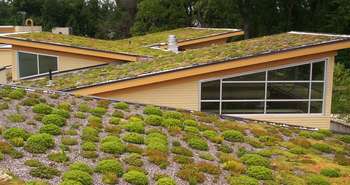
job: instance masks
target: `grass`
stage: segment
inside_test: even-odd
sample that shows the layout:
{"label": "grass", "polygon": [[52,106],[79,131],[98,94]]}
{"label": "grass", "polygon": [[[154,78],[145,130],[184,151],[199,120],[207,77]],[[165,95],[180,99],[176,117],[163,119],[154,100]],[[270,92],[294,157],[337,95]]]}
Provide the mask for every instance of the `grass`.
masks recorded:
{"label": "grass", "polygon": [[[318,44],[325,42],[339,40],[339,37],[333,37],[314,35],[304,35],[298,34],[285,33],[240,41],[198,49],[185,51],[178,54],[151,49],[147,47],[143,47],[139,50],[145,51],[145,54],[153,56],[153,60],[149,61],[131,62],[123,64],[111,64],[104,66],[92,68],[75,73],[70,73],[54,76],[52,89],[60,90],[71,89],[78,87],[91,85],[113,80],[132,78],[143,74],[156,73],[168,70],[172,70],[180,68],[190,67],[194,65],[202,65],[210,63],[220,62],[226,60],[244,57],[294,48]],[[39,79],[22,81],[23,85],[39,87],[46,87],[48,79],[46,77]],[[54,36],[49,35],[43,38],[38,34],[33,33],[28,35],[22,35],[22,37],[28,37],[35,40],[46,39],[50,41],[51,37],[62,37],[63,42],[67,36],[60,35]],[[154,35],[150,34],[139,38],[131,38],[131,40],[136,39],[143,40],[142,37],[146,40]],[[165,32],[164,36],[159,36],[160,39],[154,39],[155,42],[166,38],[164,37],[171,32]],[[110,41],[113,42],[127,42],[127,39],[120,41]],[[143,46],[144,42],[140,41],[141,44],[136,45]],[[98,45],[98,41],[91,43]],[[82,43],[87,41],[81,38]],[[53,38],[53,40],[57,39],[59,41],[61,39]],[[162,54],[152,54],[156,52]],[[126,46],[122,44],[119,46]],[[114,44],[118,47],[118,44]],[[75,37],[70,38],[74,39]]]}
{"label": "grass", "polygon": [[[323,131],[304,133],[297,129],[291,129],[287,132],[281,127],[245,121],[223,120],[215,116],[197,112],[193,113],[178,111],[170,113],[165,110],[150,111],[139,105],[129,104],[124,118],[120,118],[120,123],[116,125],[109,124],[112,114],[119,107],[110,106],[101,117],[101,124],[97,129],[87,126],[89,118],[94,112],[86,111],[87,117],[80,119],[70,116],[60,132],[55,135],[45,136],[54,138],[54,145],[50,142],[50,146],[39,152],[43,154],[33,155],[36,151],[24,150],[31,144],[37,148],[46,143],[42,137],[33,141],[33,137],[39,133],[43,125],[42,121],[35,120],[33,115],[38,115],[33,108],[23,105],[14,106],[19,101],[14,99],[6,101],[10,105],[8,110],[1,110],[0,114],[17,108],[21,113],[24,109],[28,120],[36,124],[29,126],[25,124],[17,124],[21,129],[9,130],[13,123],[5,122],[0,122],[0,126],[6,129],[0,137],[0,152],[6,160],[0,161],[7,168],[0,171],[5,171],[21,184],[35,180],[44,180],[51,184],[64,181],[75,180],[90,185],[92,177],[99,182],[119,184],[124,180],[134,183],[156,184],[160,173],[164,176],[169,176],[177,182],[196,184],[205,182],[209,184],[228,184],[232,182],[260,184],[306,184],[311,181],[309,177],[322,177],[322,181],[332,184],[349,184],[350,168],[350,163],[342,163],[350,159],[349,144],[338,134]],[[71,105],[69,114],[74,115],[82,103],[94,110],[99,104],[97,99],[67,95],[62,95],[56,99],[42,92],[38,92],[51,108],[59,108],[59,102],[66,101]],[[183,126],[167,127],[151,122],[146,122],[150,112],[156,113],[162,119],[170,118],[180,121]],[[256,138],[269,136],[273,130],[273,137],[282,139],[275,140],[272,146],[269,142],[261,142],[258,147],[246,138]],[[127,125],[135,122],[142,126],[142,129],[131,130]],[[313,146],[320,144],[331,146],[332,150],[324,150]],[[23,138],[24,145],[13,142],[13,138]],[[325,137],[308,137],[313,133],[323,133]],[[68,136],[67,131],[72,129],[77,132]],[[196,132],[189,132],[187,127],[196,128]],[[110,126],[118,127],[118,132],[113,131]],[[252,133],[256,136],[246,136],[245,133]],[[212,138],[216,137],[222,138],[219,142]],[[20,181],[16,176],[24,177]],[[341,161],[335,156],[342,156]],[[26,139],[30,134],[32,139]],[[76,161],[78,156],[82,161]],[[175,127],[177,132],[172,133]],[[24,169],[19,172],[17,168]],[[194,121],[189,122],[188,118]]]}

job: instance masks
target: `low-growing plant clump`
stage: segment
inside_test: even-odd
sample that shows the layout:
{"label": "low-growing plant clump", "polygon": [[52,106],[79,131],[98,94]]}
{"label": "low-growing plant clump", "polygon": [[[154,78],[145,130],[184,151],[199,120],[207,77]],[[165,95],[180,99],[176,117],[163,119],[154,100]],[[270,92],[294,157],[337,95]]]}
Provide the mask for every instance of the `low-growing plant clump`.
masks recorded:
{"label": "low-growing plant clump", "polygon": [[[56,93],[49,95],[42,92],[23,92],[23,89],[9,95],[15,89],[11,88],[4,90],[0,90],[0,94],[4,95],[0,103],[0,124],[0,166],[4,166],[11,176],[22,184],[96,185],[125,183],[139,185],[153,184],[157,185],[200,184],[256,185],[265,184],[298,184],[315,185],[348,184],[350,160],[349,150],[350,136],[333,133],[327,130],[310,131],[289,127],[282,127],[244,120],[226,120],[211,114],[165,109],[154,106],[145,106],[107,100]],[[23,182],[16,177],[22,178]]]}

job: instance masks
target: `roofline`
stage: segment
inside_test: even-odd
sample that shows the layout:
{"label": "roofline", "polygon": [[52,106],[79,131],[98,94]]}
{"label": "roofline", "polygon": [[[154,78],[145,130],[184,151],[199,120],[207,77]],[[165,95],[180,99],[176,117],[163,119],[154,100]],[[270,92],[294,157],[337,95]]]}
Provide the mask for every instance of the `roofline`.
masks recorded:
{"label": "roofline", "polygon": [[[204,70],[207,72],[202,72],[201,74],[226,70],[229,69],[236,68],[235,63],[242,63],[240,67],[256,64],[267,62],[282,60],[297,57],[301,57],[303,56],[329,52],[338,50],[348,48],[350,47],[350,39],[342,40],[330,41],[317,44],[291,48],[277,51],[270,52],[266,52],[253,55],[222,60],[212,62],[199,65],[195,65],[157,72],[144,74],[134,77],[120,79],[103,82],[89,85],[80,86],[72,88],[62,89],[64,91],[68,91],[73,92],[77,94],[86,95],[86,89],[108,85],[110,89],[113,86],[110,84],[116,84],[128,81],[128,85],[124,87],[130,89],[131,85],[130,81],[148,77],[152,77],[161,75],[165,75],[177,72],[193,70],[197,69],[200,71],[201,68],[211,68]],[[182,77],[174,74],[172,78],[168,78],[164,81],[181,78],[199,75],[199,74],[192,72]],[[111,91],[119,89],[115,89],[106,91],[97,90],[92,94],[97,94]],[[135,86],[147,85],[143,83]],[[252,64],[246,61],[251,59]],[[273,56],[277,54],[281,54],[278,56]],[[161,82],[159,78],[158,76],[158,82]],[[218,67],[211,67],[215,65]],[[156,81],[151,83],[157,83]]]}
{"label": "roofline", "polygon": [[[21,38],[9,37],[9,35],[25,34],[29,32],[18,32],[16,33],[10,33],[0,34],[0,43],[10,44],[15,45],[34,48],[50,50],[69,53],[79,54],[105,58],[127,61],[140,61],[149,59],[150,57],[146,56],[128,53],[122,52],[115,52],[106,50],[102,50],[93,48],[77,46],[73,46],[66,44],[51,42],[38,41]],[[228,38],[233,36],[240,35],[244,34],[244,32],[238,29],[213,28],[200,28],[188,27],[194,29],[204,29],[223,30],[227,30],[227,32],[217,34],[213,34],[201,37],[187,39],[179,41],[181,47],[182,46],[197,44],[203,42],[207,42],[211,40],[217,40],[217,37],[221,38]],[[76,52],[65,50],[67,51],[63,51],[59,49],[49,49],[46,47],[30,46],[30,44],[24,44],[20,42],[38,44],[60,47],[74,48],[77,49],[98,52],[102,54],[85,53],[81,51],[76,51]],[[104,56],[102,53],[108,54],[114,56]],[[207,39],[212,38],[214,39]]]}
{"label": "roofline", "polygon": [[335,34],[323,33],[307,32],[294,31],[291,31],[287,33],[294,34],[308,35],[321,36],[336,37],[350,38],[350,35],[340,34]]}
{"label": "roofline", "polygon": [[97,57],[100,58],[104,58],[125,61],[138,61],[147,58],[147,57],[139,55],[128,54],[102,50],[95,49],[91,48],[79,47],[67,45],[56,43],[45,42],[29,40],[21,39],[19,38],[7,37],[8,34],[3,34],[5,35],[0,35],[0,43],[4,43],[9,44],[16,46],[20,46],[25,47],[41,49],[45,50],[49,50],[61,52],[77,54]]}

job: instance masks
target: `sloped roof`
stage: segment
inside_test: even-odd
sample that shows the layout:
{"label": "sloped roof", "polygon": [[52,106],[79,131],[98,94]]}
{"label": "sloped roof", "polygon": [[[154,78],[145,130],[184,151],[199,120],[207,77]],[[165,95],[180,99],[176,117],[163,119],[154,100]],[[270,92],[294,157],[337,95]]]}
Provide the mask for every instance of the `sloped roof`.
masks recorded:
{"label": "sloped roof", "polygon": [[[310,47],[341,42],[350,40],[349,36],[320,34],[316,34],[297,32],[284,33],[245,40],[219,45],[214,45],[204,48],[185,51],[178,54],[167,52],[154,58],[153,60],[145,62],[137,62],[127,63],[119,65],[111,64],[101,67],[91,68],[82,71],[58,75],[54,77],[54,86],[49,87],[58,90],[71,90],[121,81],[150,75],[154,75],[166,72],[204,66],[205,65],[216,64],[234,60],[284,52],[298,49],[302,49]],[[44,87],[47,83],[47,78],[32,80],[21,82],[25,85],[40,87]]]}

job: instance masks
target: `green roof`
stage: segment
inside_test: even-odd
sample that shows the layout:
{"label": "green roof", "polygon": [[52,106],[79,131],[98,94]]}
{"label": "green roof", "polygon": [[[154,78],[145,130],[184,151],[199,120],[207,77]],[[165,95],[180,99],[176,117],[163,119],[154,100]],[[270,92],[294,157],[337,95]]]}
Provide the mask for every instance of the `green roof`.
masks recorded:
{"label": "green roof", "polygon": [[[61,74],[54,76],[53,80],[54,86],[50,87],[51,89],[62,90],[68,90],[107,83],[134,78],[139,76],[152,75],[167,71],[176,70],[210,64],[236,59],[278,52],[328,43],[341,41],[350,39],[349,37],[315,34],[311,34],[291,32],[239,41],[220,45],[212,45],[212,46],[199,49],[185,51],[178,54],[167,52],[164,55],[156,57],[153,60],[145,62],[131,62],[119,65],[111,64],[101,67],[91,68],[77,72]],[[27,80],[22,82],[23,85],[39,87],[45,87],[47,84],[47,77],[34,80]]]}
{"label": "green roof", "polygon": [[149,34],[142,36],[138,36],[127,39],[119,40],[108,40],[94,39],[85,37],[69,35],[57,34],[46,32],[39,32],[20,34],[16,34],[6,35],[6,37],[25,40],[30,41],[42,42],[47,43],[64,45],[76,47],[86,48],[99,50],[104,51],[130,54],[137,55],[142,55],[154,57],[160,57],[167,54],[168,52],[162,50],[152,49],[149,46],[161,43],[165,43],[167,40],[169,35],[175,35],[179,41],[201,38],[216,35],[232,32],[236,32],[241,30],[233,29],[213,29],[195,28],[189,27],[187,28],[181,28],[173,30],[166,31]]}

